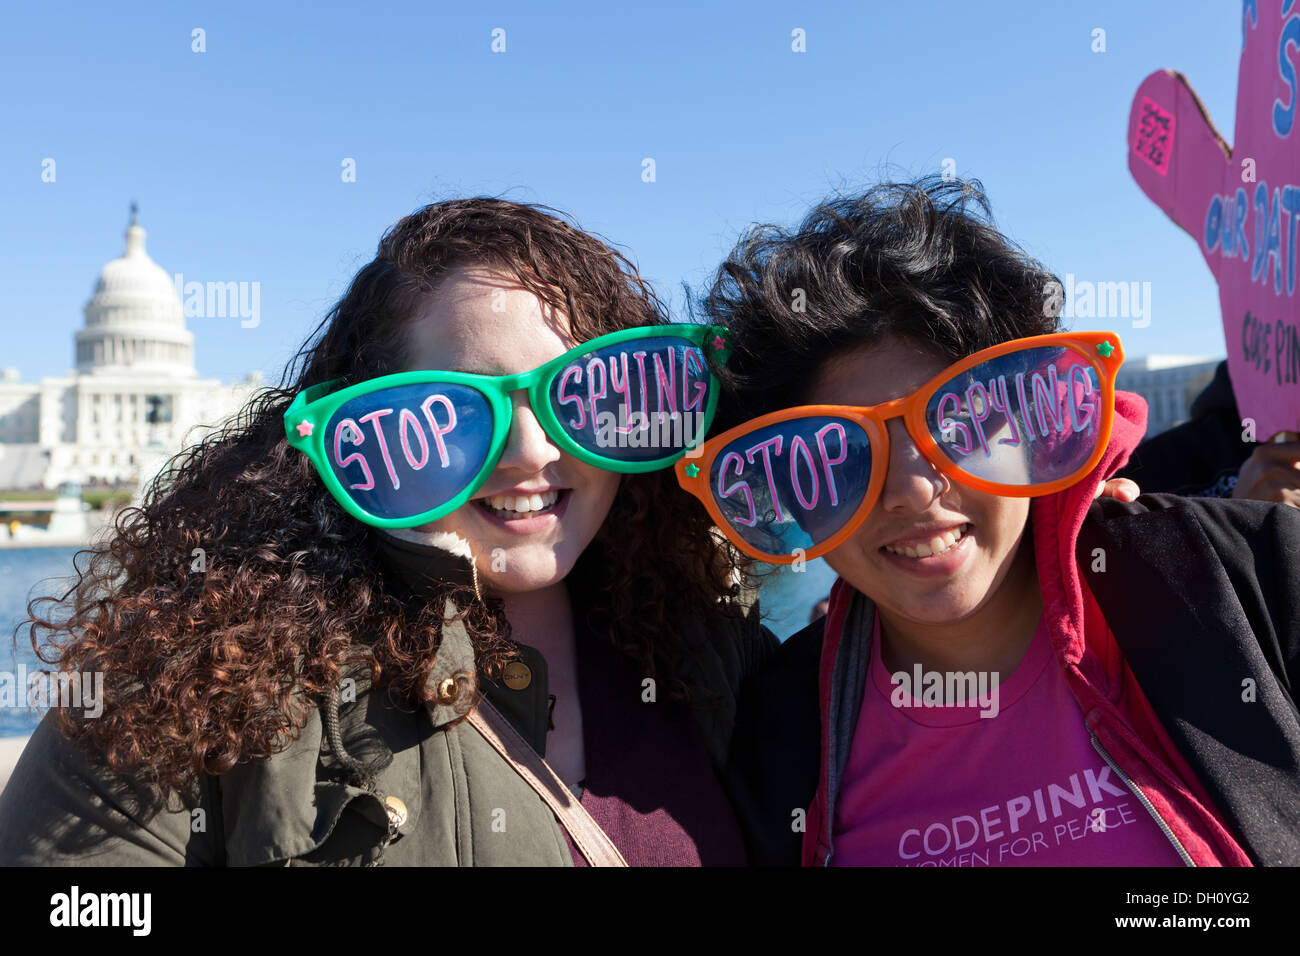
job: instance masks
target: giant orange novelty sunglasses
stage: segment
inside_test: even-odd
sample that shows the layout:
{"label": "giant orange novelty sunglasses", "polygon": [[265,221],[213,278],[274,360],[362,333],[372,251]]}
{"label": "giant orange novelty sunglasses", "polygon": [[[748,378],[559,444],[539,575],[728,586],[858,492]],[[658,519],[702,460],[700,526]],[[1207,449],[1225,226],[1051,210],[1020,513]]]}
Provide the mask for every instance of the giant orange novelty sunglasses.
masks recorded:
{"label": "giant orange novelty sunglasses", "polygon": [[1066,332],[1018,339],[975,353],[940,372],[910,395],[873,406],[807,405],[766,414],[708,440],[697,455],[679,460],[674,467],[681,487],[699,499],[728,539],[749,556],[777,565],[815,558],[832,551],[856,531],[878,500],[888,471],[890,448],[887,421],[900,416],[919,451],[947,478],[978,491],[1014,498],[1053,494],[1082,479],[1097,465],[1108,443],[1113,421],[1115,376],[1124,358],[1120,338],[1112,332]]}

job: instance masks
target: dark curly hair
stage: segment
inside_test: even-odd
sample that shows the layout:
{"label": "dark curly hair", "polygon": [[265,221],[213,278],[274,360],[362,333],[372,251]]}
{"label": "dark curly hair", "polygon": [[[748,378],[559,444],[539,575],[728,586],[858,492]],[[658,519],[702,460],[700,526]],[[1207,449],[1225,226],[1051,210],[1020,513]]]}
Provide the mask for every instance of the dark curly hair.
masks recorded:
{"label": "dark curly hair", "polygon": [[859,194],[834,196],[817,205],[793,231],[762,224],[747,231],[718,270],[709,290],[693,305],[710,320],[731,328],[733,353],[723,374],[729,398],[719,410],[717,428],[725,428],[768,412],[802,403],[823,363],[834,356],[895,337],[907,339],[951,362],[1014,338],[1056,332],[1061,303],[1057,278],[993,227],[991,208],[980,182],[928,176],[909,183],[881,183]]}
{"label": "dark curly hair", "polygon": [[[442,601],[416,600],[378,560],[376,530],[350,517],[324,489],[308,458],[287,444],[282,415],[299,390],[334,378],[351,383],[402,370],[408,326],[442,277],[458,265],[487,264],[506,270],[568,318],[573,338],[583,341],[618,329],[667,321],[665,307],[626,258],[552,209],[489,198],[473,198],[431,204],[396,222],[381,239],[378,250],[285,370],[279,386],[261,391],[227,424],[169,461],[138,506],[119,513],[107,543],[76,553],[77,582],[60,598],[40,598],[28,604],[32,646],[43,660],[67,672],[104,672],[104,712],[93,721],[66,709],[57,710],[64,732],[110,768],[146,782],[160,794],[184,791],[200,778],[272,754],[287,745],[347,667],[368,666],[374,683],[404,705],[418,705],[436,692],[425,686],[440,642]],[[625,477],[605,523],[578,564],[592,580],[593,614],[618,624],[609,637],[674,699],[690,699],[690,688],[673,675],[680,642],[671,616],[740,615],[738,603],[719,599],[737,593],[742,559],[710,534],[708,515],[681,493],[667,471]],[[448,583],[446,595],[457,600],[484,673],[494,673],[514,652],[500,603]],[[191,573],[191,554],[199,547],[206,553],[206,572]],[[52,602],[59,617],[41,615],[41,606]]]}

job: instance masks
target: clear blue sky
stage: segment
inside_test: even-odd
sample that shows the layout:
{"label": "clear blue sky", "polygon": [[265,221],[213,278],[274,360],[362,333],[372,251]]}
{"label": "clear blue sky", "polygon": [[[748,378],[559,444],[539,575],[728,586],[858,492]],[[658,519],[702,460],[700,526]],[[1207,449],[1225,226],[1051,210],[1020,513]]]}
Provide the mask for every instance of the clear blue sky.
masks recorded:
{"label": "clear blue sky", "polygon": [[[1162,67],[1186,73],[1227,139],[1232,138],[1241,29],[1239,2],[1096,2],[748,3],[719,4],[538,4],[316,3],[269,11],[260,3],[22,5],[9,9],[0,39],[0,194],[4,219],[0,277],[0,366],[18,366],[25,382],[63,373],[73,364],[72,339],[100,266],[121,253],[130,200],[138,200],[152,258],[190,280],[260,282],[262,318],[255,329],[230,318],[191,318],[200,375],[230,380],[258,368],[271,380],[364,263],[387,225],[426,201],[480,192],[557,206],[628,251],[656,286],[680,303],[679,283],[703,283],[744,226],[756,221],[791,222],[829,189],[938,170],[945,157],[986,184],[1002,229],[1063,277],[1152,283],[1152,325],[1076,322],[1076,327],[1113,326],[1130,352],[1223,353],[1216,287],[1194,243],[1139,193],[1126,168],[1125,130],[1131,97],[1145,74]],[[356,159],[357,182],[340,181],[343,158]],[[42,159],[56,159],[56,183],[41,182]],[[206,30],[206,53],[191,52],[191,30]],[[1106,30],[1106,53],[1091,52],[1093,28]],[[794,28],[806,30],[806,54],[790,50]],[[506,53],[491,52],[492,30],[506,30]],[[641,181],[645,157],[655,159],[657,182]]]}

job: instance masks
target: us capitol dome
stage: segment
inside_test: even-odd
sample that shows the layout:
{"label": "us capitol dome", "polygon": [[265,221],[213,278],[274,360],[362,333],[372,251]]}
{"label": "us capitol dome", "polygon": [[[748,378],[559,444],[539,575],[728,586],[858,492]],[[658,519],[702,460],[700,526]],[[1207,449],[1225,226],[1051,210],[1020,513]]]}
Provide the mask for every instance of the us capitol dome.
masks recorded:
{"label": "us capitol dome", "polygon": [[147,374],[156,373],[169,378],[192,378],[197,375],[193,362],[193,333],[187,330],[179,296],[168,274],[149,257],[145,249],[146,232],[138,223],[134,206],[122,256],[103,266],[93,296],[84,308],[85,326],[75,336],[77,373],[96,375]]}
{"label": "us capitol dome", "polygon": [[104,265],[84,310],[84,326],[75,332],[73,347],[75,366],[64,377],[44,378],[37,384],[20,382],[17,368],[0,369],[0,497],[4,490],[55,488],[66,482],[81,484],[143,483],[153,476],[168,457],[195,443],[237,411],[262,387],[260,373],[250,373],[241,383],[225,384],[215,379],[199,379],[194,363],[194,334],[187,329],[180,295],[170,276],[146,252],[146,234],[133,203],[122,255]]}

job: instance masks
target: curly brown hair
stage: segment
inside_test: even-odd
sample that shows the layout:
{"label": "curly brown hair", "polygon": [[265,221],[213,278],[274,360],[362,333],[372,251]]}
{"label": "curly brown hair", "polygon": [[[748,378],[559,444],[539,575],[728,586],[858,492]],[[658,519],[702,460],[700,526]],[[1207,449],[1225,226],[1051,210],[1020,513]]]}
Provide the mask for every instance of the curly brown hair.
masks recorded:
{"label": "curly brown hair", "polygon": [[[40,598],[28,604],[32,646],[43,660],[66,672],[104,672],[104,713],[94,720],[60,708],[62,729],[94,758],[166,794],[186,790],[200,779],[286,747],[346,668],[368,665],[374,685],[405,705],[419,705],[436,692],[426,685],[440,641],[442,601],[414,601],[377,558],[376,530],[350,517],[325,490],[308,458],[287,444],[282,416],[299,390],[339,377],[347,384],[402,370],[407,331],[420,306],[450,269],[473,264],[500,266],[568,319],[578,342],[622,328],[667,322],[665,306],[624,256],[549,207],[474,197],[429,205],[391,225],[368,263],[284,371],[279,387],[261,391],[225,426],[171,459],[137,506],[119,513],[106,543],[76,553],[77,582],[60,598]],[[676,699],[690,699],[690,688],[673,675],[680,648],[673,617],[740,614],[731,600],[744,569],[741,557],[710,533],[708,516],[677,488],[669,470],[625,477],[606,521],[577,567],[590,586],[592,613],[608,625],[609,638]],[[484,673],[492,673],[513,654],[500,604],[448,585],[445,595],[457,599]],[[191,573],[191,554],[205,551],[206,571]],[[49,601],[68,612],[55,619],[39,612]]]}

